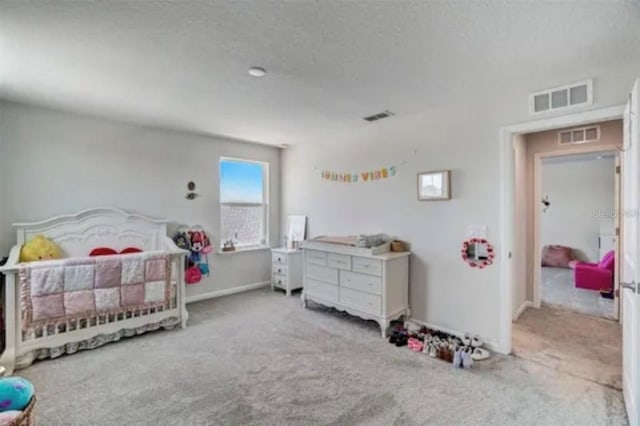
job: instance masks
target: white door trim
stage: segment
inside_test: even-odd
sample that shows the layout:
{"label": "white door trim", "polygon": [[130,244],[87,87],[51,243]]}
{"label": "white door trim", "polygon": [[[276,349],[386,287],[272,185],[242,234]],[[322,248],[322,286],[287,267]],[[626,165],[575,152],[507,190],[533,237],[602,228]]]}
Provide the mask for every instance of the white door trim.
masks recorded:
{"label": "white door trim", "polygon": [[514,166],[515,160],[514,156],[513,139],[516,135],[566,127],[570,127],[617,119],[622,119],[624,112],[625,105],[610,107],[526,122],[510,126],[502,127],[499,134],[500,140],[500,176],[501,180],[500,197],[500,255],[499,259],[500,281],[500,335],[498,347],[499,352],[505,354],[511,354],[512,328],[512,313],[513,309],[512,292],[513,283],[517,277],[513,277],[512,254],[514,247],[514,220],[515,212],[514,187],[515,183]]}

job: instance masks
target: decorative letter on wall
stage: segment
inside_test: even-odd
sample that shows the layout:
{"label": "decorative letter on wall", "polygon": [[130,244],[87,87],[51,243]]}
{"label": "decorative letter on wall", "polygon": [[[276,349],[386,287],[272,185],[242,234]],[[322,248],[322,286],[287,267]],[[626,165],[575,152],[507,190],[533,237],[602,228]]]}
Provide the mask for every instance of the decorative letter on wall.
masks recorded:
{"label": "decorative letter on wall", "polygon": [[[372,182],[387,179],[396,175],[399,167],[406,165],[407,161],[402,162],[402,163],[378,169],[355,172],[339,172],[323,169],[321,171],[321,177],[323,180],[340,183],[349,183]],[[316,166],[315,170],[320,170]]]}

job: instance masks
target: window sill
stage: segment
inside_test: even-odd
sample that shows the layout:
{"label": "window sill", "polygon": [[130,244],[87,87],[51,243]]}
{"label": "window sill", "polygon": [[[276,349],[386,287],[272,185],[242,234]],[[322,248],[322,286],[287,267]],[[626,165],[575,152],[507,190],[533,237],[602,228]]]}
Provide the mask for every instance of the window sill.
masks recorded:
{"label": "window sill", "polygon": [[270,250],[271,248],[270,246],[266,245],[262,245],[258,246],[255,246],[239,248],[233,251],[222,251],[221,249],[217,251],[218,256],[219,255],[230,255],[242,253],[259,251],[266,250]]}

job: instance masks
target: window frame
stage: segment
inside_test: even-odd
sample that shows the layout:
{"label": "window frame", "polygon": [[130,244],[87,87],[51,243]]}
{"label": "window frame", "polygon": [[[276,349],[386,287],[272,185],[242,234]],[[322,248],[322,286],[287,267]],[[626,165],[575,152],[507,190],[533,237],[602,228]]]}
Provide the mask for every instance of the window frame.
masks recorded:
{"label": "window frame", "polygon": [[[263,206],[263,220],[264,222],[262,240],[259,244],[249,244],[236,246],[236,251],[245,251],[265,248],[270,247],[270,216],[269,212],[270,208],[270,199],[269,184],[270,166],[269,162],[238,157],[220,156],[218,163],[219,214],[220,238],[218,250],[221,251],[226,237],[223,237],[223,226],[222,222],[223,218],[222,211],[223,206],[256,207]],[[222,199],[222,178],[221,174],[222,168],[222,164],[224,161],[258,164],[262,166],[262,203],[244,202],[224,202]]]}

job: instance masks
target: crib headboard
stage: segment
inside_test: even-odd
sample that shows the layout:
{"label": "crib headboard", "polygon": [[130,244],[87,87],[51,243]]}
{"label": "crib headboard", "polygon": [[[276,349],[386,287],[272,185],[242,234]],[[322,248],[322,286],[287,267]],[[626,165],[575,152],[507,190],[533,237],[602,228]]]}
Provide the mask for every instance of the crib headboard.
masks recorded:
{"label": "crib headboard", "polygon": [[92,208],[68,215],[62,215],[38,222],[26,223],[16,223],[12,226],[17,227],[17,246],[19,247],[36,235],[41,234],[54,241],[61,249],[65,257],[83,257],[88,256],[91,250],[97,247],[109,247],[119,251],[128,247],[136,247],[145,251],[165,249],[165,242],[167,234],[167,221],[154,219],[142,215],[129,213],[115,208]]}

